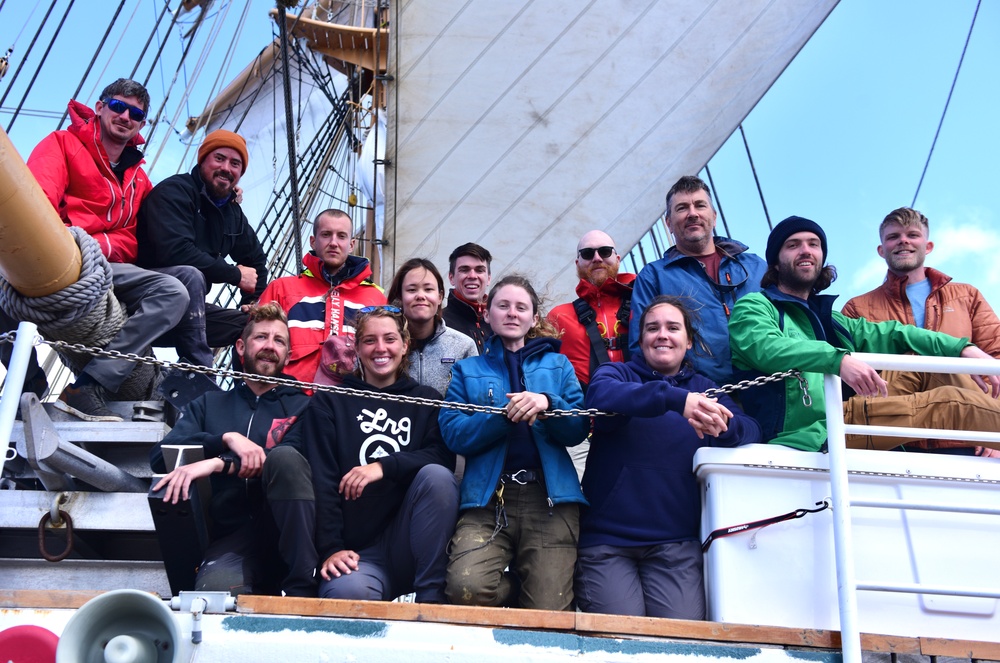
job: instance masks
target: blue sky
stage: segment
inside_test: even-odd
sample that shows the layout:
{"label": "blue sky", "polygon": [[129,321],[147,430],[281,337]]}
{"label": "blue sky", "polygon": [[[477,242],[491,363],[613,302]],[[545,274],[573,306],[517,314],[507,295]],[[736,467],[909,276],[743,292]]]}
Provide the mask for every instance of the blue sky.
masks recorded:
{"label": "blue sky", "polygon": [[[830,258],[841,274],[829,291],[846,297],[869,290],[880,283],[886,268],[875,252],[878,224],[888,211],[911,203],[952,81],[976,5],[975,0],[843,0],[743,123],[773,223],[793,213],[815,219],[829,232]],[[915,207],[929,216],[935,248],[927,263],[978,287],[1000,307],[1000,271],[992,264],[1000,249],[1000,209],[993,187],[1000,173],[993,156],[1000,153],[1000,134],[993,124],[1000,104],[997,65],[1000,61],[1000,2],[984,2],[936,149]],[[26,100],[25,108],[61,112],[76,85],[108,18],[77,2],[46,65]],[[231,50],[233,58],[220,84],[234,77],[271,39],[275,29],[267,14],[273,0],[251,0],[239,41],[232,37],[245,4],[217,2],[210,15],[228,10],[196,93],[181,116],[199,113],[209,97],[219,64]],[[709,164],[732,235],[762,254],[768,228],[738,132]],[[161,3],[129,0],[80,97],[91,104],[98,84],[129,73]],[[33,1],[6,2],[0,13],[0,52],[17,41],[12,68],[0,85],[2,95],[49,2],[40,3],[29,22]],[[25,158],[36,142],[55,127],[55,119],[20,116],[10,136]],[[173,135],[151,175],[155,182],[173,173],[184,156],[184,145]],[[172,69],[156,72],[149,86],[157,108],[174,73]],[[37,63],[67,3],[61,1],[30,58]],[[3,107],[15,107],[27,85],[29,74],[22,73]],[[181,74],[170,98],[175,101],[198,66],[193,60]],[[176,30],[167,41],[167,52],[180,49]],[[2,111],[0,120],[6,128],[12,115]],[[148,55],[138,77],[148,69]],[[160,128],[156,144],[166,136]]]}
{"label": "blue sky", "polygon": [[[911,205],[977,4],[966,0],[944,3],[919,0],[843,0],[743,123],[772,222],[793,214],[809,217],[821,224],[829,235],[830,261],[838,267],[839,279],[828,292],[842,295],[840,302],[878,286],[885,274],[885,263],[876,254],[878,224],[891,209]],[[1000,3],[983,2],[966,56],[916,207],[929,217],[935,248],[927,263],[979,288],[999,307],[1000,270],[993,265],[1000,249],[1000,218],[996,188],[1000,134],[994,120],[1000,101],[997,66],[1000,61]],[[762,254],[768,229],[741,138],[736,133],[709,164],[732,234]]]}

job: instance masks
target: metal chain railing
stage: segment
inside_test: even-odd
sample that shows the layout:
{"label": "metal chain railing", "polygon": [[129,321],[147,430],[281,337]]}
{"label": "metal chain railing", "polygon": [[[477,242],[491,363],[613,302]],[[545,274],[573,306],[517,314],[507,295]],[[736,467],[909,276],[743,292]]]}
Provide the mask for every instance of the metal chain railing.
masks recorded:
{"label": "metal chain railing", "polygon": [[782,372],[778,372],[765,376],[761,376],[751,380],[743,380],[733,384],[729,384],[716,388],[711,388],[702,393],[709,397],[713,397],[723,393],[732,393],[736,391],[749,389],[749,388],[794,377],[798,380],[800,388],[802,392],[802,402],[805,407],[811,407],[812,403],[812,399],[809,390],[808,380],[796,368]]}
{"label": "metal chain railing", "polygon": [[[38,336],[35,342],[47,345],[55,350],[69,351],[119,359],[156,366],[162,369],[174,368],[208,376],[249,380],[265,383],[353,396],[361,396],[378,400],[393,401],[469,412],[506,415],[506,408],[502,407],[452,402],[428,398],[378,392],[347,387],[304,382],[275,376],[264,376],[221,368],[209,367],[182,362],[173,362],[150,357],[59,341],[51,341]],[[798,370],[791,370],[706,390],[703,395],[712,397],[794,377],[798,380],[803,393],[803,402],[807,407],[811,405],[807,381]],[[592,416],[617,416],[612,412],[606,412],[595,408],[547,409],[542,415],[547,417]],[[16,330],[0,334],[0,343],[12,343],[16,337]]]}

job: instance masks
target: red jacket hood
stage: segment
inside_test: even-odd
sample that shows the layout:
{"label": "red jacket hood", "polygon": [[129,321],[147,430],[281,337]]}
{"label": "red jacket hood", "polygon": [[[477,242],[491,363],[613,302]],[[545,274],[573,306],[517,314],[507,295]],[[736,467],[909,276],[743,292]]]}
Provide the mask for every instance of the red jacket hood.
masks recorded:
{"label": "red jacket hood", "polygon": [[[347,285],[354,286],[371,277],[372,273],[369,261],[365,258],[359,256],[349,255],[345,264],[349,271],[338,285]],[[303,276],[307,271],[309,276],[325,281],[323,274],[324,265],[316,254],[311,251],[303,256],[302,263],[304,267]]]}
{"label": "red jacket hood", "polygon": [[[81,139],[81,142],[87,143],[83,139],[83,133],[88,130],[95,132],[99,138],[100,124],[96,121],[96,112],[90,107],[82,103],[75,100],[71,100],[68,105],[69,116],[71,121],[68,130]],[[138,133],[125,145],[135,147],[145,143],[145,139]]]}

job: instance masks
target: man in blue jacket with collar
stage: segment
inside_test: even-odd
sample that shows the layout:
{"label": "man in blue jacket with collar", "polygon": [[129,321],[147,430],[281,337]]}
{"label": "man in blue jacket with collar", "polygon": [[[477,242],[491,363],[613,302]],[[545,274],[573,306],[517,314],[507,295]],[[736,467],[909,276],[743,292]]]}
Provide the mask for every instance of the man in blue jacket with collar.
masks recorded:
{"label": "man in blue jacket with collar", "polygon": [[666,224],[676,242],[662,258],[645,266],[634,282],[631,304],[631,321],[629,333],[630,353],[639,353],[639,336],[638,321],[649,302],[658,295],[673,295],[684,298],[699,318],[697,326],[701,337],[700,347],[694,347],[687,354],[695,370],[721,385],[731,382],[733,370],[730,357],[728,323],[732,309],[738,299],[760,289],[760,281],[766,269],[764,261],[740,242],[714,234],[717,216],[712,204],[709,186],[697,176],[683,176],[671,187],[666,198]]}

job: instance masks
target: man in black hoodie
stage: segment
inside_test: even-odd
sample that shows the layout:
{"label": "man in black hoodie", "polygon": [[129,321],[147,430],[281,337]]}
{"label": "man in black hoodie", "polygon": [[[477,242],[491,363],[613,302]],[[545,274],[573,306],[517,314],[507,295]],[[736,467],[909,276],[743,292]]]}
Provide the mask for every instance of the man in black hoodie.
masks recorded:
{"label": "man in black hoodie", "polygon": [[[210,542],[196,579],[196,590],[242,593],[278,593],[297,596],[315,596],[316,553],[312,534],[315,523],[315,504],[310,469],[302,455],[288,445],[275,446],[306,405],[309,398],[299,389],[248,379],[227,392],[208,392],[191,402],[171,432],[150,452],[152,471],[167,474],[152,489],[164,491],[163,500],[174,504],[188,498],[192,482],[210,476],[212,484]],[[236,350],[247,372],[266,377],[281,375],[289,354],[288,322],[279,305],[272,303],[250,309],[249,320],[241,338],[236,341]],[[176,468],[165,467],[162,445],[201,445],[206,459]]]}

